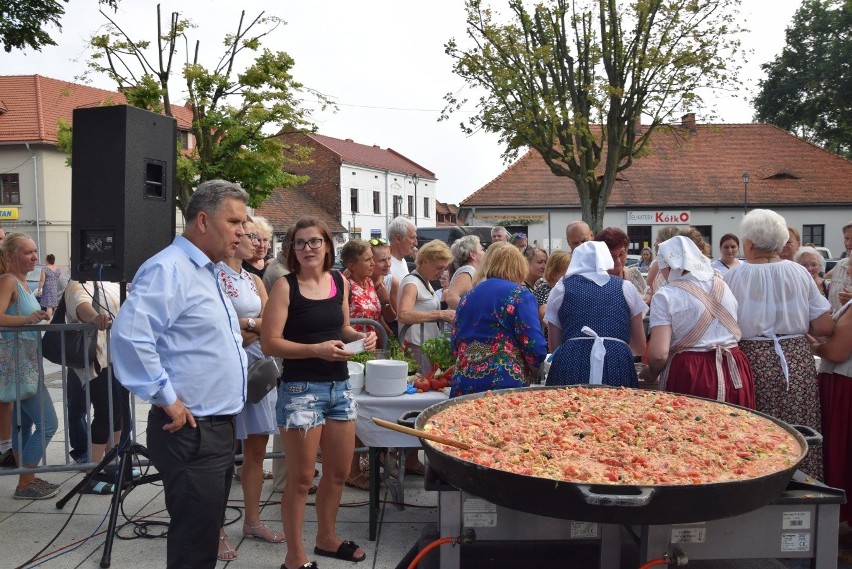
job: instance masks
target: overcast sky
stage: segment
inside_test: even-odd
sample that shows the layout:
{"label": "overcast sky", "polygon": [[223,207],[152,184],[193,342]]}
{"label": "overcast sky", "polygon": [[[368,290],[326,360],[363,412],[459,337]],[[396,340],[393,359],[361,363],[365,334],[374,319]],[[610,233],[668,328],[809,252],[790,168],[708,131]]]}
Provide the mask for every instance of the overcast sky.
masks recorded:
{"label": "overcast sky", "polygon": [[[198,25],[188,36],[201,41],[202,60],[211,65],[221,55],[223,35],[234,31],[242,8],[252,17],[264,9],[288,22],[263,42],[269,49],[286,51],[295,59],[294,75],[298,81],[337,100],[340,110],[313,115],[320,133],[339,138],[351,138],[360,143],[394,149],[438,175],[438,199],[456,204],[498,175],[505,168],[496,136],[479,133],[467,138],[457,126],[461,117],[437,123],[445,92],[460,90],[464,85],[451,71],[451,61],[442,48],[450,37],[465,41],[463,0],[433,0],[425,3],[408,0],[318,0],[277,2],[244,0],[238,3],[221,0],[161,1],[163,14],[178,10]],[[784,31],[802,0],[742,0],[743,25],[752,31],[742,39],[750,54],[742,75],[746,87],[739,97],[715,96],[720,122],[733,123],[751,122],[753,111],[747,100],[762,76],[760,64],[772,59],[784,47]],[[36,74],[71,81],[85,69],[87,39],[104,22],[96,0],[73,0],[67,4],[62,33],[50,29],[59,46],[33,51],[0,55],[0,74]],[[117,14],[109,13],[135,39],[153,39],[156,29],[156,2],[151,0],[121,0]],[[94,77],[93,86],[114,90],[115,86],[106,77]],[[491,0],[491,5],[505,7],[505,0]],[[703,108],[695,108],[701,122]]]}

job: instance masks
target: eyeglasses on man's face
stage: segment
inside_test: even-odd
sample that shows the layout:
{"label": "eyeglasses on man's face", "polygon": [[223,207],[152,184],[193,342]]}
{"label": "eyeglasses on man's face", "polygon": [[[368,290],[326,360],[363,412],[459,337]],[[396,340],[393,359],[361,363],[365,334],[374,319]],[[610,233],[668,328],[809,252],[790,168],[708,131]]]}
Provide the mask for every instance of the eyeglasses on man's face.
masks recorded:
{"label": "eyeglasses on man's face", "polygon": [[386,245],[388,244],[388,242],[385,238],[379,237],[377,238],[370,238],[369,242],[371,246]]}
{"label": "eyeglasses on man's face", "polygon": [[293,243],[293,248],[298,251],[304,250],[307,245],[313,250],[319,249],[324,243],[324,239],[319,237],[315,237],[308,240],[297,239]]}

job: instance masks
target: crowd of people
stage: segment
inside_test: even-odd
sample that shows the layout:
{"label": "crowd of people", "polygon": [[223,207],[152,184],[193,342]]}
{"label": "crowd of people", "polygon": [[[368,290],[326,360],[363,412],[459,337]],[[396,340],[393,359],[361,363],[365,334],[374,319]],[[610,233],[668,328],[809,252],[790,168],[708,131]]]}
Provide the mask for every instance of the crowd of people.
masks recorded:
{"label": "crowd of people", "polygon": [[[455,362],[450,381],[450,397],[497,389],[585,384],[654,388],[736,404],[823,432],[825,447],[809,451],[799,468],[830,485],[852,491],[849,414],[852,409],[852,271],[846,258],[827,275],[822,257],[773,211],[756,209],[744,216],[738,235],[726,234],[719,241],[721,256],[713,262],[700,232],[688,227],[661,227],[653,247],[643,248],[639,267],[626,266],[629,239],[621,228],[608,227],[595,234],[585,222],[573,222],[565,229],[569,250],[547,251],[523,235],[495,226],[488,249],[472,234],[449,244],[435,239],[417,248],[416,226],[403,216],[391,221],[386,238],[350,239],[339,253],[345,270],[334,270],[335,244],[327,224],[312,216],[301,217],[288,231],[278,255],[268,258],[273,229],[264,219],[247,216],[248,195],[238,185],[219,180],[201,183],[188,202],[185,233],[139,268],[122,307],[116,285],[70,282],[64,294],[68,322],[92,322],[98,330],[97,355],[90,368],[73,370],[79,384],[89,384],[94,411],[88,460],[98,461],[110,442],[127,435],[127,390],[151,404],[146,438],[151,459],[161,475],[170,519],[168,567],[207,567],[239,557],[224,530],[224,513],[234,473],[235,441],[241,442],[243,462],[238,474],[245,500],[244,536],[287,545],[282,568],[314,569],[302,532],[308,495],[316,491],[317,535],[312,554],[357,562],[367,558],[362,547],[337,535],[336,520],[344,485],[367,489],[364,463],[355,452],[356,405],[348,378],[349,342],[363,340],[365,350],[388,349],[378,338],[397,338],[410,349],[421,374],[434,367],[422,348],[426,341],[446,333]],[[0,257],[0,326],[20,326],[49,318],[28,288],[25,277],[39,262],[35,244],[24,234],[6,234]],[[58,425],[42,376],[32,397],[19,401],[22,437],[11,442],[18,464],[34,466]],[[280,370],[279,386],[254,403],[246,400],[252,363],[273,360]],[[260,492],[265,477],[281,490],[281,532],[260,520]],[[31,474],[21,474],[14,497],[36,499],[55,495],[59,488]],[[263,471],[269,437],[287,459],[273,461],[273,473]],[[0,446],[9,438],[3,430],[18,407],[0,403]],[[23,376],[29,363],[26,332],[15,336]],[[423,466],[412,452],[405,471],[422,474]],[[842,229],[847,249],[852,249],[852,222]],[[379,327],[349,324],[353,318],[373,319]],[[91,494],[115,491],[92,484]],[[314,486],[318,456],[323,473]],[[849,506],[842,506],[841,520],[849,520]]]}

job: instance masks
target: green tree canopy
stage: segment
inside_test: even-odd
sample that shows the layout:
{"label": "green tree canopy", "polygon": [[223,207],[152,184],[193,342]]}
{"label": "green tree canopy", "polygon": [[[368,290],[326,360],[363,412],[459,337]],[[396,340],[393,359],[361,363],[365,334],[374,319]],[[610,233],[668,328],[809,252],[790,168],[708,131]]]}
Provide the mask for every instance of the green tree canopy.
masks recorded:
{"label": "green tree canopy", "polygon": [[[572,179],[580,196],[583,218],[595,231],[601,228],[604,211],[618,172],[628,169],[647,141],[651,132],[678,110],[688,110],[689,104],[700,100],[698,92],[702,87],[723,87],[736,83],[736,69],[729,68],[738,51],[737,0],[553,0],[532,4],[526,0],[507,0],[511,15],[505,22],[481,0],[467,0],[467,32],[473,47],[463,48],[453,39],[446,46],[446,53],[454,59],[453,71],[469,85],[483,91],[474,116],[460,125],[467,133],[480,129],[498,134],[505,147],[504,157],[512,158],[525,146],[537,150],[554,174]],[[449,93],[444,118],[465,104],[455,93]],[[650,117],[650,125],[641,131],[635,127],[641,116]]]}
{"label": "green tree canopy", "polygon": [[[289,148],[271,131],[309,129],[309,112],[301,103],[300,96],[308,92],[324,101],[323,97],[299,84],[290,73],[294,61],[288,54],[262,48],[262,40],[284,22],[278,18],[262,13],[248,22],[243,11],[233,32],[224,38],[224,51],[215,67],[205,67],[199,60],[200,44],[196,42],[192,53],[187,46],[181,73],[193,118],[192,129],[196,146],[190,150],[178,153],[177,166],[178,187],[176,193],[177,206],[183,211],[195,187],[202,181],[220,178],[240,183],[250,196],[250,206],[259,207],[275,188],[288,188],[303,182],[306,178],[287,173],[286,165],[307,159],[308,150],[304,148]],[[158,5],[155,60],[148,59],[151,42],[131,40],[112,19],[107,33],[93,37],[91,44],[96,51],[88,63],[92,71],[109,74],[132,105],[173,116],[174,97],[170,85],[175,57],[179,56],[181,45],[190,45],[187,35],[194,26],[177,12],[171,14],[168,25],[164,31]],[[239,72],[238,59],[253,52],[255,59],[243,70]]]}
{"label": "green tree canopy", "polygon": [[754,101],[756,120],[774,124],[841,155],[852,158],[852,0],[806,0],[794,15],[791,25],[786,29],[786,46],[775,59],[761,66],[768,76],[760,82],[759,92]]}
{"label": "green tree canopy", "polygon": [[[62,2],[67,4],[68,0],[25,0],[0,0],[0,37],[5,51],[10,52],[14,49],[23,50],[29,48],[40,51],[43,46],[50,45],[57,44],[43,28],[52,24],[61,30],[60,20],[65,11]],[[119,0],[98,0],[102,4],[107,4],[115,9]]]}

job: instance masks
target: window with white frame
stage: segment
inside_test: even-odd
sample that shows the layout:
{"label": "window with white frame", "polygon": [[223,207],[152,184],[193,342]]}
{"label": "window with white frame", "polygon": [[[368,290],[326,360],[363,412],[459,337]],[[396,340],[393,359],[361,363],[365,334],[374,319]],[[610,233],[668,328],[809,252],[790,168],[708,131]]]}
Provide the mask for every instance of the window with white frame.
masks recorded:
{"label": "window with white frame", "polygon": [[381,214],[381,191],[373,191],[373,214]]}
{"label": "window with white frame", "polygon": [[358,194],[358,188],[350,188],[350,211],[353,213],[359,213]]}
{"label": "window with white frame", "polygon": [[423,200],[423,217],[427,218],[430,217],[429,197],[424,197]]}
{"label": "window with white frame", "polygon": [[407,215],[409,216],[413,216],[414,214],[414,200],[413,196],[407,196]]}

